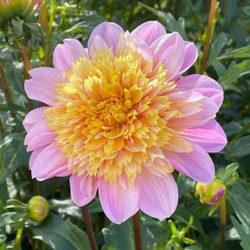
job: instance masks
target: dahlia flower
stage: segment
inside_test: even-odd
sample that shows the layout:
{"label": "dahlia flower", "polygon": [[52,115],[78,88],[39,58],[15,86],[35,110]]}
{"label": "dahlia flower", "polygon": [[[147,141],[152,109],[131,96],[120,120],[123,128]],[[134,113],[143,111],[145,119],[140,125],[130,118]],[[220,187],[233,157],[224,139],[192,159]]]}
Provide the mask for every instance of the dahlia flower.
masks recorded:
{"label": "dahlia flower", "polygon": [[33,12],[36,8],[39,3],[39,0],[0,0],[0,27],[4,25],[8,21],[15,17],[19,17],[25,19],[29,17]]}
{"label": "dahlia flower", "polygon": [[180,78],[183,73],[189,69],[196,60],[198,52],[193,43],[186,41],[177,33],[166,34],[165,28],[157,21],[150,21],[141,25],[131,32],[125,31],[117,24],[104,22],[97,26],[90,36],[87,49],[76,39],[65,39],[63,44],[56,46],[53,57],[54,68],[44,67],[30,70],[31,79],[25,82],[25,89],[29,98],[42,102],[49,106],[38,108],[28,113],[23,123],[27,132],[25,143],[28,151],[33,151],[30,158],[32,177],[41,181],[56,176],[70,176],[71,199],[79,206],[86,205],[95,197],[98,189],[100,202],[107,217],[114,223],[121,223],[133,215],[140,209],[150,216],[157,218],[168,218],[176,209],[178,198],[177,185],[171,173],[176,170],[200,182],[211,182],[214,177],[214,165],[207,152],[219,152],[226,143],[226,138],[221,126],[213,119],[223,100],[223,92],[218,83],[209,77],[196,74]]}

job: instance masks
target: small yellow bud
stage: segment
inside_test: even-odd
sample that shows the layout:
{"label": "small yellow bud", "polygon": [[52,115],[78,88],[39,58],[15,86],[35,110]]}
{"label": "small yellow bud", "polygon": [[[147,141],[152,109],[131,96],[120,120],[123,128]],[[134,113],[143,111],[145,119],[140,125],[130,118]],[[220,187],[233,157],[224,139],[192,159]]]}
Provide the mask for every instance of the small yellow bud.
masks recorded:
{"label": "small yellow bud", "polygon": [[200,183],[198,182],[196,186],[196,190],[200,197],[200,201],[201,203],[213,206],[218,204],[225,195],[226,193],[226,187],[225,185],[219,178],[215,177],[213,181],[209,183]]}
{"label": "small yellow bud", "polygon": [[47,217],[49,210],[49,204],[47,200],[41,196],[33,196],[28,202],[27,211],[29,218],[33,220],[34,221],[41,221]]}

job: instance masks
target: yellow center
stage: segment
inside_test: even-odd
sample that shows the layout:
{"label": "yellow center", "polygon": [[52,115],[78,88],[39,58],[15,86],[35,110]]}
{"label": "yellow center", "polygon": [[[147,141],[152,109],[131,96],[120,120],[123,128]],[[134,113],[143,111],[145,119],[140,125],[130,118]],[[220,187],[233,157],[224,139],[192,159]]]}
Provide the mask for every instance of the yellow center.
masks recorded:
{"label": "yellow center", "polygon": [[[143,61],[140,55],[131,48],[123,51],[118,55],[114,56],[111,49],[102,50],[94,53],[92,58],[80,58],[73,66],[73,70],[66,72],[67,84],[57,84],[57,93],[58,101],[55,106],[47,109],[45,113],[49,127],[57,133],[57,145],[66,155],[69,159],[69,170],[73,170],[73,174],[77,172],[79,176],[86,172],[91,176],[102,177],[111,182],[124,175],[133,185],[137,173],[141,172],[142,167],[158,157],[156,148],[166,147],[166,145],[171,145],[172,138],[179,138],[179,133],[166,127],[168,117],[175,117],[182,116],[175,109],[171,109],[171,103],[166,93],[176,87],[174,82],[165,82],[166,71],[161,62],[152,67],[152,61]],[[168,173],[174,170],[169,165],[164,171]],[[186,147],[190,149],[190,145],[186,143]],[[157,162],[154,166],[157,172]]]}

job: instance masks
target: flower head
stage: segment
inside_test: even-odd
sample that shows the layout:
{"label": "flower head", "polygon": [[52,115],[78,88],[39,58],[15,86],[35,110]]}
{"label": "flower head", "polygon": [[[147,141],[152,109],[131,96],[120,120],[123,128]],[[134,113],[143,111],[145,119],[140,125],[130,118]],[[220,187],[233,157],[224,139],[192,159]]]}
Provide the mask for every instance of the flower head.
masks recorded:
{"label": "flower head", "polygon": [[4,25],[8,21],[15,17],[19,17],[25,19],[29,17],[33,12],[36,8],[39,3],[39,0],[0,0],[0,27]]}
{"label": "flower head", "polygon": [[212,206],[219,204],[222,198],[225,196],[226,192],[226,187],[222,180],[221,180],[217,177],[215,177],[213,181],[209,183],[200,183],[198,182],[196,186],[196,190],[200,197],[200,202],[204,204],[206,204]]}
{"label": "flower head", "polygon": [[140,209],[145,213],[156,218],[165,218],[170,216],[177,206],[178,194],[176,183],[171,173],[175,169],[200,182],[210,182],[214,176],[214,165],[207,152],[218,152],[226,145],[226,137],[219,124],[213,119],[223,100],[223,92],[218,83],[207,76],[195,75],[179,78],[193,64],[197,57],[197,50],[193,43],[184,41],[178,33],[166,34],[165,28],[158,22],[150,21],[141,25],[130,33],[114,23],[105,22],[97,26],[90,36],[87,49],[84,49],[80,42],[74,39],[65,39],[63,44],[56,47],[53,60],[55,68],[37,68],[30,71],[32,79],[25,82],[25,89],[29,97],[49,105],[31,111],[24,120],[24,125],[28,133],[25,140],[28,151],[33,151],[30,160],[30,166],[33,178],[43,180],[56,176],[70,176],[71,197],[77,205],[82,206],[88,203],[95,197],[97,189],[103,210],[110,220],[119,224],[134,214]]}

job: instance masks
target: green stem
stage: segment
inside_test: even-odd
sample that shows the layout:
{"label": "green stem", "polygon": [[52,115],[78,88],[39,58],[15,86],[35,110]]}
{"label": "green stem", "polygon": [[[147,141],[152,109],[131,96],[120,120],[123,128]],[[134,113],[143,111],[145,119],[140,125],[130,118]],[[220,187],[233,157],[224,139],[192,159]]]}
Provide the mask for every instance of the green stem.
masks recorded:
{"label": "green stem", "polygon": [[[51,42],[51,38],[52,30],[53,26],[52,26],[54,21],[56,10],[53,9],[51,14],[50,17],[49,23],[47,24],[47,28],[45,25],[45,33],[46,31],[45,40],[45,49],[44,62],[44,66],[50,66],[50,56]],[[45,5],[46,7],[46,12],[49,13],[48,8],[47,10],[47,5]]]}
{"label": "green stem", "polygon": [[211,36],[213,28],[213,24],[215,17],[216,8],[217,4],[217,0],[211,0],[210,10],[208,22],[207,27],[207,29],[205,41],[203,49],[203,56],[201,62],[200,73],[202,74],[206,69],[207,60],[209,47],[210,47]]}
{"label": "green stem", "polygon": [[83,206],[82,208],[82,212],[86,228],[89,240],[92,250],[96,250],[98,249],[97,246],[95,239],[94,233],[90,218],[90,215],[89,215],[87,206]]}
{"label": "green stem", "polygon": [[225,238],[226,222],[226,202],[225,198],[223,198],[220,205],[221,217],[221,245],[220,249],[223,250],[225,249]]}
{"label": "green stem", "polygon": [[133,218],[133,227],[134,233],[135,245],[135,249],[138,250],[142,250],[142,240],[141,236],[140,219],[139,212],[138,212],[133,216],[132,220]]}
{"label": "green stem", "polygon": [[18,250],[18,247],[21,240],[23,229],[25,227],[20,227],[22,228],[19,228],[16,235],[15,242],[13,250]]}

